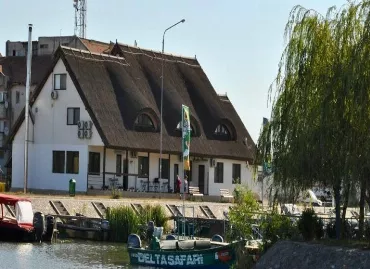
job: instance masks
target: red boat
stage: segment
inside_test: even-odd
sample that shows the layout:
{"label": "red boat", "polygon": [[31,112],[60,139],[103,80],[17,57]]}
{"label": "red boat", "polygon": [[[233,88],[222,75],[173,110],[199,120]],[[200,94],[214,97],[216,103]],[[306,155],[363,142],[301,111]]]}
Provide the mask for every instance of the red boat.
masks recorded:
{"label": "red boat", "polygon": [[35,241],[35,231],[33,223],[34,217],[31,201],[26,198],[2,194],[0,194],[0,205],[1,209],[0,222],[0,241]]}

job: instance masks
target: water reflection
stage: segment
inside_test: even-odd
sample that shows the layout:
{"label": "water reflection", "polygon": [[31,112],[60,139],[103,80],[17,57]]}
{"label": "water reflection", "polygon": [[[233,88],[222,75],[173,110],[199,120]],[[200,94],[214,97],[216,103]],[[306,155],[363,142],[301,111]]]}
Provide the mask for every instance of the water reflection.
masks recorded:
{"label": "water reflection", "polygon": [[[28,244],[0,243],[0,268],[15,269],[29,269],[34,268],[43,269],[47,269],[51,268],[56,269],[84,268],[95,269],[108,268],[121,269],[125,268],[138,269],[148,269],[151,267],[146,267],[130,266],[128,253],[124,244],[112,243],[91,242],[79,241],[67,241],[55,244]],[[152,267],[151,269],[156,269]]]}

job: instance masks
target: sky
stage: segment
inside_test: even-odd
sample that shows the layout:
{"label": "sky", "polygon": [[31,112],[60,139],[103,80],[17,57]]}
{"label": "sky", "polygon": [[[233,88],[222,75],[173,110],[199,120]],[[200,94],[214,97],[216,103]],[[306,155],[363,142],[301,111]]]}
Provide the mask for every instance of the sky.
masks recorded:
{"label": "sky", "polygon": [[[271,105],[268,101],[268,88],[276,76],[278,64],[285,45],[284,38],[284,29],[291,10],[296,4],[316,10],[324,14],[329,7],[334,6],[341,7],[347,0],[200,0],[186,0],[180,1],[163,0],[87,0],[87,38],[106,42],[115,41],[132,45],[137,41],[139,47],[161,51],[163,30],[184,18],[186,22],[167,31],[165,41],[165,52],[192,57],[196,56],[216,91],[220,94],[227,94],[256,144],[258,138],[263,117],[270,118]],[[0,53],[5,55],[5,41],[28,41],[28,24],[33,23],[33,41],[42,36],[74,35],[74,15],[73,0],[32,0],[0,0],[1,21],[0,28]]]}

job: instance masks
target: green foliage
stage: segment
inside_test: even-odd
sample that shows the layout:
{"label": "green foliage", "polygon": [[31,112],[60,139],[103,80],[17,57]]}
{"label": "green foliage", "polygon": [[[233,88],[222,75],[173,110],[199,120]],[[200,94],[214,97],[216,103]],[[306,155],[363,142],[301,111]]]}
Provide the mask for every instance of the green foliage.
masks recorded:
{"label": "green foliage", "polygon": [[301,233],[303,237],[306,241],[310,241],[314,239],[315,238],[320,239],[324,236],[323,224],[322,220],[318,218],[314,210],[310,208],[308,208],[303,211],[301,216],[299,220],[298,221],[298,228]]}
{"label": "green foliage", "polygon": [[159,205],[151,206],[153,205],[147,205],[137,214],[130,206],[124,206],[112,208],[108,208],[106,218],[109,222],[111,230],[110,236],[112,241],[127,242],[128,235],[132,233],[140,234],[143,239],[145,239],[145,228],[143,231],[143,226],[146,225],[149,221],[153,220],[156,226],[164,228],[164,232],[168,232],[169,226],[167,222],[168,218],[166,217],[164,209]]}
{"label": "green foliage", "polygon": [[138,233],[139,231],[140,219],[133,209],[127,206],[120,206],[122,207],[108,208],[106,215],[106,218],[109,222],[111,231],[110,236],[111,236],[111,240],[116,241],[123,242],[127,242],[128,235],[132,233]]}
{"label": "green foliage", "polygon": [[259,212],[259,205],[254,196],[252,192],[243,187],[239,187],[235,193],[235,197],[236,205],[230,208],[229,215],[230,223],[232,227],[232,232],[227,236],[231,239],[235,239],[238,237],[248,238],[252,234],[252,230],[251,225],[255,222],[254,217],[255,219],[254,213]]}
{"label": "green foliage", "polygon": [[169,226],[167,222],[168,218],[166,215],[165,211],[161,205],[157,205],[151,206],[153,205],[145,205],[140,211],[140,216],[139,214],[140,222],[141,223],[147,223],[150,221],[154,221],[155,225],[159,227],[163,227],[164,228],[164,232],[168,232],[169,230]]}
{"label": "green foliage", "polygon": [[297,237],[299,232],[294,222],[287,216],[279,214],[277,212],[273,212],[261,218],[261,229],[263,237],[264,249],[267,249],[279,240],[283,240],[290,239]]}
{"label": "green foliage", "polygon": [[[269,97],[274,96],[270,122],[263,128],[257,145],[256,158],[257,164],[271,163],[274,173],[274,184],[277,189],[290,192],[291,197],[317,183],[334,188],[337,194],[337,208],[339,208],[341,186],[345,186],[349,182],[357,182],[368,175],[370,166],[370,133],[367,128],[370,124],[370,47],[370,0],[349,1],[339,9],[332,7],[323,15],[313,10],[297,6],[292,9],[285,31],[287,44],[280,61],[276,78],[269,91]],[[336,218],[340,225],[339,213]]]}
{"label": "green foliage", "polygon": [[119,190],[115,188],[112,188],[111,193],[111,198],[114,199],[119,199],[121,196],[121,194]]}

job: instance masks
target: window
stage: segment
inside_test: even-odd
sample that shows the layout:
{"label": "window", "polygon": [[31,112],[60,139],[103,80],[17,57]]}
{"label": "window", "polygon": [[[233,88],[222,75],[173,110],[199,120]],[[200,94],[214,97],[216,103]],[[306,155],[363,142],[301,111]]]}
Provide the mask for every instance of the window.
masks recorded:
{"label": "window", "polygon": [[20,101],[20,92],[18,91],[16,91],[16,96],[15,101],[16,99],[16,103],[17,105]]}
{"label": "window", "polygon": [[77,151],[67,151],[66,169],[66,173],[69,174],[78,174],[79,172],[79,152]]}
{"label": "window", "polygon": [[55,173],[64,173],[65,165],[65,151],[53,151],[53,161],[52,172]]}
{"label": "window", "polygon": [[216,183],[223,183],[223,169],[224,171],[223,163],[219,162],[217,162],[217,164],[215,168],[215,172],[214,181]]}
{"label": "window", "polygon": [[66,74],[54,74],[54,90],[66,90]]}
{"label": "window", "polygon": [[119,176],[121,175],[122,171],[122,156],[121,154],[117,154],[116,157],[116,175]]}
{"label": "window", "polygon": [[0,159],[3,159],[5,155],[5,151],[4,150],[0,150]]}
{"label": "window", "polygon": [[235,184],[241,184],[241,164],[233,164],[232,169],[232,183]]}
{"label": "window", "polygon": [[62,46],[68,46],[70,44],[68,43],[62,43]]}
{"label": "window", "polygon": [[96,152],[89,152],[89,174],[100,174],[100,153]]}
{"label": "window", "polygon": [[139,114],[135,121],[135,126],[137,130],[142,131],[154,131],[155,129],[154,123],[153,122],[151,118],[146,114]]}
{"label": "window", "polygon": [[41,44],[40,47],[40,49],[47,49],[48,48],[48,44]]}
{"label": "window", "polygon": [[[164,179],[169,179],[169,160],[167,159],[162,159],[162,171],[161,178]],[[159,168],[160,170],[160,165]]]}
{"label": "window", "polygon": [[231,136],[230,132],[226,126],[222,124],[220,125],[218,125],[217,128],[216,128],[214,133],[217,137],[222,139],[223,140],[231,140]]}
{"label": "window", "polygon": [[67,108],[67,125],[77,125],[79,120],[80,120],[80,108]]}
{"label": "window", "polygon": [[141,177],[148,177],[149,175],[149,157],[139,156],[138,159],[138,175]]}

